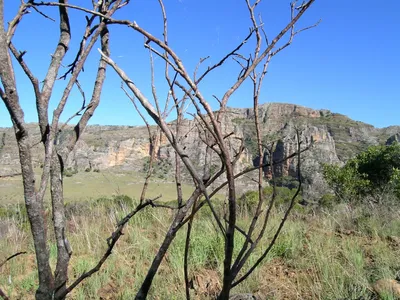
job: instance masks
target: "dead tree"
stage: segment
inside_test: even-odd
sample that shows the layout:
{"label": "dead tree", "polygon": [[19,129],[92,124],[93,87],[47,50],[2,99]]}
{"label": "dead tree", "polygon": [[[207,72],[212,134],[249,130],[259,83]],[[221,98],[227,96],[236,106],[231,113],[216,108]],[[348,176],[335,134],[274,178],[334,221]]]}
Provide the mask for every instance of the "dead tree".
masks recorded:
{"label": "dead tree", "polygon": [[[258,113],[259,94],[270,60],[276,55],[291,44],[295,35],[318,24],[295,31],[295,24],[314,1],[304,2],[301,6],[297,6],[295,1],[290,4],[291,20],[288,25],[269,42],[263,30],[263,25],[256,20],[255,10],[260,1],[253,3],[246,1],[252,25],[249,35],[234,49],[214,65],[209,66],[204,73],[198,75],[196,70],[194,76],[190,76],[181,60],[167,40],[167,19],[163,2],[159,0],[160,6],[163,13],[164,25],[164,36],[162,40],[148,32],[134,21],[109,19],[109,23],[126,25],[145,37],[145,46],[166,62],[166,79],[172,95],[183,93],[181,100],[174,99],[177,110],[177,129],[173,131],[165,120],[165,115],[160,115],[158,99],[152,102],[144,96],[141,90],[111,58],[102,53],[104,58],[114,69],[141,104],[145,111],[157,124],[190,174],[197,188],[178,210],[161,246],[135,299],[145,299],[153,279],[167,251],[177,232],[185,223],[190,222],[187,236],[186,253],[189,246],[191,222],[197,211],[205,204],[209,206],[225,241],[225,251],[223,285],[219,298],[228,299],[230,291],[233,287],[243,281],[257,266],[267,254],[273,245],[294,204],[295,199],[301,188],[301,183],[287,210],[277,231],[269,246],[254,266],[238,278],[239,273],[265,233],[269,218],[276,194],[275,191],[266,208],[262,194],[262,168],[258,167],[259,200],[256,211],[250,226],[247,230],[243,230],[246,239],[237,257],[233,258],[237,213],[235,180],[239,177],[234,171],[235,164],[244,147],[232,154],[228,146],[231,134],[223,130],[221,122],[227,107],[228,102],[233,93],[247,80],[251,80],[254,86],[253,93],[257,145],[260,158],[263,153],[262,146],[265,142],[260,132]],[[196,111],[199,123],[212,139],[203,140],[208,150],[213,150],[220,159],[221,169],[212,174],[201,174],[196,168],[186,152],[179,138],[179,120],[183,120],[184,104],[187,98]],[[199,84],[208,75],[230,59],[234,59],[241,67],[236,82],[228,89],[219,102],[218,112],[214,111],[210,104],[200,91]],[[208,187],[222,176],[226,177],[225,185],[227,190],[228,212],[225,226],[222,218],[213,208],[212,197],[219,188],[210,191]],[[243,45],[255,39],[254,52],[248,57],[241,55],[240,50]],[[282,46],[277,47],[278,42],[287,34],[289,39]],[[297,154],[300,155],[300,136],[297,132]],[[186,294],[189,299],[187,271],[185,269]],[[254,230],[260,221],[262,229],[255,235]],[[177,74],[172,81],[168,75],[168,70]],[[198,201],[201,195],[205,200]],[[260,215],[265,215],[261,222]],[[297,165],[300,169],[300,158]],[[201,58],[200,64],[206,60]],[[187,268],[187,258],[184,266]]]}
{"label": "dead tree", "polygon": [[[188,254],[193,220],[200,209],[208,206],[225,244],[222,284],[219,299],[228,299],[232,288],[247,278],[265,257],[273,246],[294,204],[301,187],[301,183],[266,250],[247,271],[244,266],[264,236],[276,195],[275,187],[272,197],[267,202],[263,196],[263,168],[268,165],[260,163],[257,167],[236,171],[236,165],[245,148],[242,139],[236,149],[231,148],[232,141],[241,139],[231,132],[226,132],[223,121],[230,98],[245,81],[253,82],[253,91],[249,96],[253,101],[258,155],[262,158],[267,142],[263,140],[258,113],[259,96],[269,63],[274,56],[290,45],[297,34],[316,25],[296,30],[294,26],[316,0],[305,1],[298,7],[295,0],[290,4],[291,18],[287,25],[272,39],[268,39],[261,20],[256,19],[256,10],[261,0],[245,0],[251,24],[249,34],[232,50],[204,70],[203,66],[208,58],[201,59],[192,77],[168,40],[167,14],[162,0],[158,0],[163,18],[163,38],[158,38],[132,20],[123,20],[112,17],[116,11],[129,6],[129,0],[93,1],[90,8],[69,4],[67,0],[55,2],[22,1],[18,13],[6,29],[4,25],[4,1],[0,0],[0,78],[2,83],[0,95],[8,110],[12,120],[19,149],[26,205],[36,252],[39,281],[36,299],[62,299],[85,279],[98,271],[109,256],[121,235],[125,224],[141,210],[148,206],[167,206],[145,198],[147,184],[151,174],[154,151],[150,154],[150,166],[139,205],[117,224],[117,228],[107,240],[108,248],[96,265],[73,282],[69,284],[67,270],[72,252],[66,234],[62,176],[64,163],[76,144],[99,103],[107,65],[111,66],[121,79],[142,111],[145,119],[150,118],[157,124],[156,139],[149,129],[150,142],[158,143],[158,132],[163,135],[175,152],[175,178],[177,201],[172,222],[137,294],[135,299],[145,299],[166,253],[179,230],[188,224],[185,252],[185,270],[186,296],[190,299]],[[60,33],[58,42],[42,85],[31,71],[24,57],[27,52],[19,50],[13,42],[13,35],[29,10],[34,10],[45,18],[52,19],[39,10],[42,6],[58,7]],[[126,26],[144,38],[144,47],[149,49],[153,99],[146,98],[141,89],[113,60],[109,48],[109,26]],[[31,141],[24,119],[24,113],[20,105],[14,72],[14,63],[19,64],[32,84],[41,134],[41,142],[44,146],[44,165],[39,188],[36,190],[31,155]],[[59,133],[67,128],[59,122],[73,85],[82,90],[78,78],[89,54],[98,39],[101,44],[99,65],[91,99],[88,104],[82,91],[83,102],[77,113],[68,120],[80,116],[79,120],[63,139]],[[257,181],[259,197],[255,213],[248,228],[238,228],[236,180],[253,171],[258,172]],[[216,97],[217,107],[201,93],[200,83],[212,72],[218,71],[219,67],[230,62],[239,64],[240,68],[234,83],[220,98]],[[184,145],[182,127],[189,106],[195,110],[197,130],[206,150],[205,167],[199,170],[195,162],[190,159]],[[71,39],[70,10],[76,10],[86,14],[86,28],[76,57],[62,76],[59,72]],[[50,268],[43,199],[48,183],[51,188],[53,226],[57,242],[57,265],[54,274]],[[158,95],[154,81],[154,70],[153,55],[165,61],[165,81],[169,88],[163,103]],[[49,116],[49,102],[57,78],[67,79],[64,92],[53,115]],[[195,186],[194,190],[188,198],[183,198],[181,187],[183,169],[189,174]],[[215,208],[214,196],[223,189],[226,193],[227,211],[223,214]],[[237,256],[233,255],[235,234],[244,234],[245,240]],[[301,147],[301,135],[297,132],[297,150],[286,159],[297,157],[300,173],[300,153],[306,149]],[[245,55],[240,52],[245,45],[253,44],[251,55]],[[215,170],[210,169],[211,156],[217,157],[219,168]],[[165,120],[172,110],[176,115],[176,122],[171,124]],[[269,166],[280,163],[270,159]]]}
{"label": "dead tree", "polygon": [[[88,56],[92,52],[94,44],[100,39],[102,52],[109,54],[109,34],[106,19],[93,14],[86,18],[86,28],[83,36],[77,41],[80,45],[74,60],[65,71],[60,70],[71,40],[71,28],[67,0],[61,0],[54,4],[58,5],[59,27],[59,40],[52,55],[45,78],[39,80],[31,70],[29,66],[29,50],[19,50],[17,45],[13,44],[13,37],[20,23],[24,21],[24,16],[33,10],[52,21],[52,18],[41,12],[37,4],[32,1],[22,1],[17,14],[9,23],[8,29],[4,27],[4,3],[0,0],[0,77],[2,85],[0,95],[6,106],[12,121],[18,146],[22,173],[25,203],[31,228],[35,248],[39,280],[39,286],[36,292],[36,299],[54,299],[65,290],[68,277],[67,272],[71,252],[65,231],[65,217],[63,195],[63,167],[68,155],[72,151],[99,103],[107,65],[104,59],[99,59],[94,88],[90,99],[87,104],[85,95],[79,84],[79,75],[82,70]],[[44,146],[44,160],[39,189],[35,188],[35,179],[31,155],[32,141],[24,119],[24,113],[21,107],[16,82],[14,67],[15,63],[19,65],[31,82],[34,96],[41,135],[40,143]],[[51,192],[53,219],[53,226],[57,243],[57,265],[53,274],[49,263],[48,240],[44,215],[44,207],[43,198],[49,184],[51,188]],[[66,130],[65,124],[60,124],[60,117],[69,98],[71,90],[75,85],[82,93],[82,105],[78,110],[66,123],[79,116],[79,120],[63,139],[59,138],[62,131]],[[102,3],[93,4],[92,11],[110,18],[117,10],[123,7],[126,1],[118,0]],[[49,116],[49,104],[57,79],[66,79],[65,88],[56,108],[51,116]]]}

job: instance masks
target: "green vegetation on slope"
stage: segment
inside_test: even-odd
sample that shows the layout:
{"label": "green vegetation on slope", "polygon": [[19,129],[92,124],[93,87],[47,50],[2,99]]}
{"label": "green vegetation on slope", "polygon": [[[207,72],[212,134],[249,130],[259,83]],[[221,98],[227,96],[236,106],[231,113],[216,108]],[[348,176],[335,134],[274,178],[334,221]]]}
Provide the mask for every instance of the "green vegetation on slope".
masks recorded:
{"label": "green vegetation on slope", "polygon": [[345,165],[341,167],[336,165],[324,165],[324,176],[329,186],[331,187],[338,199],[353,202],[358,200],[362,200],[366,198],[372,199],[377,202],[381,201],[385,196],[393,194],[394,197],[400,198],[400,143],[394,143],[389,146],[372,146],[367,149],[348,161]]}
{"label": "green vegetation on slope", "polygon": [[350,131],[352,129],[360,129],[364,128],[369,129],[373,129],[373,126],[365,123],[353,120],[341,114],[335,113],[330,113],[332,114],[324,115],[318,118],[309,118],[308,120],[311,124],[316,125],[325,125],[335,141],[336,151],[338,156],[340,160],[351,158],[356,154],[364,150],[368,147],[368,143],[353,140]]}

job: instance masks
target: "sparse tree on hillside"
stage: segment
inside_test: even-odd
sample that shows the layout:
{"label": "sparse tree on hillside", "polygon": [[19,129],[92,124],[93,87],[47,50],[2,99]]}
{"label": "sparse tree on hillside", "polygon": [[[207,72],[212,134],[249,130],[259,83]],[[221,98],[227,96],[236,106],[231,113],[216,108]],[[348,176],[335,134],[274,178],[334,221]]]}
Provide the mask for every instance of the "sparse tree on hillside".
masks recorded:
{"label": "sparse tree on hillside", "polygon": [[[0,0],[0,95],[6,106],[12,120],[19,149],[26,207],[30,223],[36,253],[39,284],[36,294],[36,299],[62,299],[85,279],[98,271],[109,256],[121,235],[125,224],[141,210],[149,206],[166,207],[154,199],[146,199],[146,187],[149,181],[160,134],[164,136],[176,153],[175,179],[177,203],[175,207],[173,220],[140,288],[137,292],[136,299],[145,299],[162,261],[178,231],[187,225],[187,235],[185,251],[185,270],[186,296],[190,298],[190,271],[188,263],[191,232],[194,218],[199,210],[209,207],[225,244],[225,251],[220,299],[228,299],[231,289],[246,279],[266,256],[274,244],[294,204],[301,187],[301,182],[276,231],[265,250],[248,269],[244,269],[245,264],[264,238],[276,193],[267,202],[263,196],[263,164],[237,172],[235,167],[244,150],[244,141],[223,127],[223,120],[230,98],[244,82],[249,81],[254,86],[251,95],[255,119],[256,144],[260,158],[271,148],[271,141],[265,141],[259,125],[258,107],[261,88],[271,59],[291,44],[297,34],[317,25],[295,30],[295,24],[316,0],[303,1],[300,6],[294,1],[290,4],[291,18],[287,25],[272,39],[268,39],[256,9],[262,0],[245,0],[251,24],[250,32],[234,49],[228,50],[226,55],[203,70],[206,59],[201,59],[192,77],[168,40],[167,14],[162,0],[158,0],[164,25],[162,38],[158,38],[132,20],[123,20],[112,17],[117,10],[129,8],[129,0],[93,1],[91,8],[69,4],[67,0],[55,2],[22,1],[16,16],[4,28],[4,3]],[[66,230],[63,194],[63,170],[67,157],[78,141],[100,101],[107,65],[111,66],[120,77],[128,94],[146,120],[151,119],[158,125],[155,133],[149,129],[149,138],[151,142],[150,167],[139,205],[117,224],[117,228],[107,240],[108,248],[95,267],[83,274],[73,282],[68,282],[68,266],[72,254]],[[14,34],[30,9],[49,19],[40,9],[44,6],[55,7],[58,11],[59,40],[55,46],[45,78],[40,80],[32,72],[24,56],[30,49],[20,49],[13,41]],[[135,34],[143,36],[145,41],[143,46],[149,50],[153,99],[149,99],[144,96],[140,87],[135,84],[124,71],[124,66],[118,66],[113,60],[109,49],[109,27],[127,26]],[[33,86],[32,102],[35,98],[44,160],[40,183],[36,186],[31,154],[32,142],[24,120],[24,112],[21,106],[14,71],[15,67],[21,67]],[[74,129],[61,137],[64,127],[58,122],[74,86],[83,91],[78,79],[88,56],[98,40],[101,46],[97,71],[93,92],[89,102],[82,91],[82,105],[78,112],[70,118],[79,117]],[[236,180],[252,171],[258,172],[257,180],[259,198],[249,228],[240,228],[238,224]],[[212,109],[212,102],[202,94],[200,84],[207,76],[224,64],[232,62],[239,65],[240,69],[233,84],[220,99],[215,97],[219,110]],[[189,158],[182,143],[182,126],[188,106],[195,108],[197,129],[206,150],[204,167],[199,169],[196,163]],[[65,71],[60,71],[71,41],[71,30],[69,14],[71,10],[78,10],[86,16],[86,26],[83,37],[73,42],[81,44],[75,59]],[[52,204],[52,223],[57,243],[57,263],[54,273],[50,266],[43,197],[50,185]],[[165,61],[165,81],[169,87],[166,98],[161,101],[156,91],[153,55]],[[58,78],[66,79],[66,85],[56,109],[49,116],[49,102]],[[183,168],[189,173],[195,186],[194,192],[185,200],[181,188]],[[226,190],[226,211],[216,210],[213,197],[222,190]],[[300,173],[300,153],[307,147],[301,148],[301,134],[296,132],[297,151],[290,156],[298,158],[298,170]],[[234,241],[237,234],[243,235],[246,240],[234,256]],[[219,169],[211,170],[211,156],[218,157]],[[173,110],[176,116],[176,122],[167,123],[166,118]],[[241,54],[242,47],[253,47],[250,55]],[[279,164],[272,160],[268,165]],[[223,179],[223,184],[217,182]]]}

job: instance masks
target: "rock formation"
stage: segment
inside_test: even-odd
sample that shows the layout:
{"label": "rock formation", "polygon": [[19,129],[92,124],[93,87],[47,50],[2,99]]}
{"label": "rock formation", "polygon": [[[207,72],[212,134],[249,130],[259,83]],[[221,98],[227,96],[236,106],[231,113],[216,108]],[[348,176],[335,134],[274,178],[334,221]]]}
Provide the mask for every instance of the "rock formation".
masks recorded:
{"label": "rock formation", "polygon": [[[303,197],[316,199],[324,192],[325,184],[321,174],[321,163],[342,163],[360,151],[371,145],[391,143],[400,139],[400,126],[395,126],[379,129],[367,124],[349,119],[348,117],[325,110],[315,110],[297,105],[287,104],[270,103],[259,106],[259,113],[263,140],[266,144],[274,142],[273,160],[282,159],[296,150],[295,127],[301,130],[302,147],[312,144],[311,149],[302,155],[302,179],[304,183]],[[150,146],[146,128],[142,126],[104,126],[92,125],[87,128],[74,150],[70,155],[65,167],[74,171],[91,171],[112,168],[142,172],[148,160]],[[255,165],[269,158],[266,153],[262,159],[259,157],[255,138],[254,114],[252,109],[229,108],[225,113],[222,120],[224,134],[230,134],[229,141],[232,153],[238,150],[243,139],[245,148],[238,161],[236,171]],[[207,153],[202,139],[207,138],[197,125],[195,120],[185,120],[181,129],[182,134],[181,138],[188,155],[202,172]],[[20,172],[18,152],[13,130],[9,128],[0,128],[0,177],[11,176]],[[174,152],[167,142],[163,136],[156,156],[166,178],[173,174]],[[39,169],[42,163],[40,137],[37,125],[31,124],[34,166]],[[275,173],[279,176],[297,176],[297,163],[295,158],[275,166]],[[219,167],[218,156],[214,153],[208,159],[211,173]],[[267,178],[270,170],[264,169]],[[63,134],[67,134],[71,128],[67,128]],[[243,180],[242,186],[249,186]],[[173,121],[170,128],[174,128]]]}

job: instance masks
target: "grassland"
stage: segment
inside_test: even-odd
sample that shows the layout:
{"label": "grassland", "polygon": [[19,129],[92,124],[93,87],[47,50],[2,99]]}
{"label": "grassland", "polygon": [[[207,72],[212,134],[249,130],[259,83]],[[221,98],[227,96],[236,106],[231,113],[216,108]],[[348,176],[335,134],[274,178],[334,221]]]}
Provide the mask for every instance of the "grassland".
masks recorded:
{"label": "grassland", "polygon": [[[237,287],[234,292],[252,292],[264,299],[375,299],[372,284],[382,278],[395,278],[400,268],[400,250],[397,237],[400,231],[399,209],[360,207],[341,204],[329,209],[305,209],[298,207],[285,225],[284,230],[273,249],[264,262],[249,279]],[[149,208],[137,215],[124,230],[124,235],[101,271],[91,277],[70,295],[69,299],[131,299],[141,283],[171,220],[171,210]],[[67,205],[68,225],[67,232],[73,248],[73,254],[70,267],[70,281],[92,267],[105,251],[107,238],[115,227],[116,222],[132,208],[136,201],[124,196],[94,199],[93,194],[104,192],[99,189],[84,201],[77,201]],[[3,205],[0,214],[1,233],[0,246],[0,261],[19,250],[29,252],[10,261],[0,271],[0,286],[14,299],[32,299],[37,283],[34,251],[23,206]],[[218,233],[207,207],[196,217],[190,256],[190,275],[193,280],[193,299],[213,299],[220,288],[223,257],[223,238]],[[184,299],[183,266],[183,255],[185,232],[181,231],[176,238],[165,259],[154,282],[149,299]],[[242,208],[240,212],[240,224],[244,229],[249,223],[249,209]],[[282,215],[282,207],[276,207],[270,225],[271,229],[276,227]],[[54,268],[57,250],[52,236],[50,246],[51,262]],[[249,262],[254,262],[274,232],[270,231],[261,248]],[[235,250],[239,247],[244,238],[238,233]],[[395,299],[388,294],[382,299]]]}
{"label": "grassland", "polygon": [[[64,186],[65,202],[85,201],[89,199],[96,199],[102,197],[107,197],[113,195],[127,195],[133,198],[139,198],[143,184],[144,176],[136,172],[118,171],[111,169],[98,172],[81,172],[74,174],[70,177],[64,176]],[[0,205],[16,203],[23,203],[23,190],[21,178],[17,175],[16,177],[0,178]],[[175,191],[175,186],[166,180],[156,180],[149,185],[148,192],[148,196],[151,197],[162,195],[163,200],[169,201],[174,199]],[[183,185],[183,191],[186,196],[193,188],[188,185]],[[40,182],[40,173],[37,169],[36,182]],[[46,200],[49,201],[49,192],[46,196]]]}

